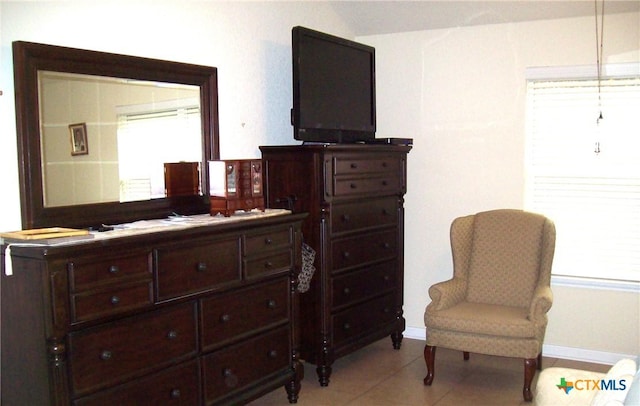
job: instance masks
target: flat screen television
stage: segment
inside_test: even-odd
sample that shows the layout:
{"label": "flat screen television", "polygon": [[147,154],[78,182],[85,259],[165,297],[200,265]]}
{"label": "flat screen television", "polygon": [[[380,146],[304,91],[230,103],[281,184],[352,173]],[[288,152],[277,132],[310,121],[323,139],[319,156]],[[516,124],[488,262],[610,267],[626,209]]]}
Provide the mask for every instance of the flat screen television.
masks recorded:
{"label": "flat screen television", "polygon": [[320,143],[345,143],[366,142],[375,139],[376,125],[375,64],[375,49],[370,46],[306,28],[297,26],[292,29],[293,85],[293,106],[291,116],[295,139],[307,142]]}

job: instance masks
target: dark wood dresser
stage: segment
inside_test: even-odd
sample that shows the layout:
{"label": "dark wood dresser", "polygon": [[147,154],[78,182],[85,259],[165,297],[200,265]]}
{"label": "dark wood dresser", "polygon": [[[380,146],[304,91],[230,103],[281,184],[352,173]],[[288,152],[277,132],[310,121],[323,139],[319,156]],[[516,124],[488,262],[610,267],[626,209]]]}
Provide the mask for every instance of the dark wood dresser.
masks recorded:
{"label": "dark wood dresser", "polygon": [[299,360],[297,330],[297,276],[301,266],[301,222],[306,214],[278,214],[268,211],[264,214],[246,214],[241,220],[162,231],[83,241],[69,245],[29,247],[11,244],[11,268],[5,269],[5,249],[3,245],[1,288],[2,344],[2,405],[201,405],[245,403],[283,385],[292,404],[297,400],[303,373]]}
{"label": "dark wood dresser", "polygon": [[406,159],[411,147],[383,145],[304,145],[300,146],[261,146],[266,180],[265,201],[268,207],[290,208],[295,212],[308,212],[309,216],[303,223],[304,241],[316,251],[315,264],[316,270],[308,292],[301,294],[301,356],[305,361],[316,364],[320,385],[327,386],[334,360],[390,334],[394,348],[399,350],[405,325],[403,314],[403,252],[404,196],[406,189]]}

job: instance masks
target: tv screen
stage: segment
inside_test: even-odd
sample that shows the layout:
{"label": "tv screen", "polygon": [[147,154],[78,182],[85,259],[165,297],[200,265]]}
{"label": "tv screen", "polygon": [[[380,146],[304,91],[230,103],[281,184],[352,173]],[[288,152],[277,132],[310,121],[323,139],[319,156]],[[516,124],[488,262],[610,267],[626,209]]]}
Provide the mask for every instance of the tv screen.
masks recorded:
{"label": "tv screen", "polygon": [[376,125],[375,96],[375,48],[366,45],[302,27],[293,27],[292,32],[293,81],[293,98],[292,121],[295,139],[309,142],[334,143],[365,142],[375,138]]}

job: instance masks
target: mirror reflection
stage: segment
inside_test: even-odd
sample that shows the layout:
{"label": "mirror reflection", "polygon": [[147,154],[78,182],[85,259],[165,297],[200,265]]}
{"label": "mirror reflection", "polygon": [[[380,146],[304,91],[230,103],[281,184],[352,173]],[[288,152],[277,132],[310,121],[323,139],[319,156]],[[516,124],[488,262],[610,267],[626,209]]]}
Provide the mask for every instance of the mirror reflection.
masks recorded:
{"label": "mirror reflection", "polygon": [[38,71],[38,83],[44,207],[56,207],[109,202],[126,202],[167,197],[164,168],[166,163],[183,162],[200,163],[203,157],[200,96],[200,86],[144,81],[47,71]]}

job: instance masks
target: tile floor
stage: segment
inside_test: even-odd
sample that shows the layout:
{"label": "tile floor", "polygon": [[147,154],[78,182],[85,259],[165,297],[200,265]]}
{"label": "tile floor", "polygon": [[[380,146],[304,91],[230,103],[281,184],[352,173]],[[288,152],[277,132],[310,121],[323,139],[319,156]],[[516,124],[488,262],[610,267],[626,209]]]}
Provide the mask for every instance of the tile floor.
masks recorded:
{"label": "tile floor", "polygon": [[[429,387],[422,384],[426,371],[423,356],[424,341],[404,338],[400,351],[393,350],[391,340],[386,338],[340,359],[333,364],[333,370],[328,387],[319,387],[314,364],[304,364],[305,376],[297,405],[360,406],[392,406],[435,405],[439,406],[482,405],[532,405],[522,400],[523,360],[500,357],[491,357],[472,353],[469,361],[463,361],[461,352],[438,348],[436,358],[436,370],[433,384]],[[543,357],[543,368],[556,366],[606,372],[611,366]],[[280,388],[252,402],[250,406],[288,405],[285,390]]]}

